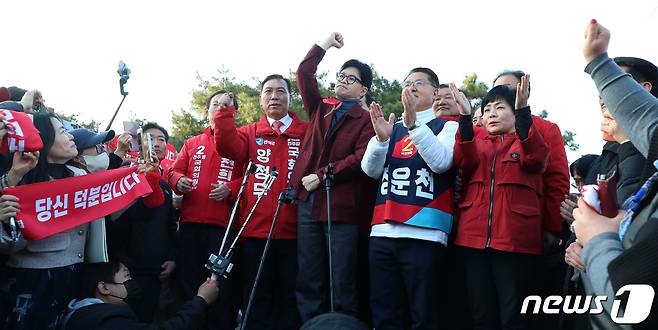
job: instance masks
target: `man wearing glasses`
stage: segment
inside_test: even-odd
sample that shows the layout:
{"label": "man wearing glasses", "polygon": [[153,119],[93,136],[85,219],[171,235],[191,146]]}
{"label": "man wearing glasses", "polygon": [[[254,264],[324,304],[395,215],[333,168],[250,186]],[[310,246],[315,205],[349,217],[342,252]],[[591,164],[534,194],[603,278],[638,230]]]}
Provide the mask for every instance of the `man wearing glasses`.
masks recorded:
{"label": "man wearing glasses", "polygon": [[[310,118],[309,128],[304,136],[302,149],[291,177],[290,184],[296,190],[298,203],[298,263],[299,269],[296,293],[298,309],[304,322],[317,315],[329,311],[329,296],[327,242],[327,207],[331,207],[333,276],[335,311],[356,316],[358,310],[356,280],[357,243],[359,227],[358,207],[363,199],[360,193],[360,182],[366,178],[359,166],[369,140],[374,134],[368,113],[362,106],[360,100],[370,89],[372,82],[372,72],[369,66],[355,59],[345,62],[336,76],[335,97],[322,98],[315,75],[318,65],[330,47],[341,48],[344,44],[341,33],[333,33],[323,42],[313,46],[299,66],[297,73],[297,82],[304,107]],[[331,205],[327,205],[326,194],[322,188],[329,163],[333,163],[334,181],[331,190]]]}
{"label": "man wearing glasses", "polygon": [[[439,304],[439,285],[442,280],[440,265],[447,254],[446,248],[453,221],[453,190],[456,172],[453,168],[453,149],[458,122],[436,117],[433,108],[433,97],[440,87],[437,75],[429,68],[414,68],[404,80],[402,92],[403,120],[394,124],[395,116],[391,114],[387,122],[384,118],[380,106],[373,102],[370,107],[370,115],[376,135],[370,140],[361,164],[363,171],[372,178],[379,180],[370,236],[369,252],[370,282],[370,302],[374,328],[401,329],[442,329],[437,308]],[[456,87],[449,88],[450,99],[455,99]]]}

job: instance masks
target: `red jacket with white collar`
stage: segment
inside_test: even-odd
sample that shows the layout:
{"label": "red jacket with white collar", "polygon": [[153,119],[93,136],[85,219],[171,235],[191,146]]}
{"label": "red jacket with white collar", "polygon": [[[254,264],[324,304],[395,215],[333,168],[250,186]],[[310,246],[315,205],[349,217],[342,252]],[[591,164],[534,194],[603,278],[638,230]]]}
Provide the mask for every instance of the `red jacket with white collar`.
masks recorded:
{"label": "red jacket with white collar", "polygon": [[[228,199],[216,201],[209,198],[210,191],[215,188],[210,185],[219,182],[226,183],[242,175],[242,165],[227,158],[220,157],[216,150],[210,126],[200,134],[185,141],[173,165],[167,174],[167,182],[177,194],[183,194],[183,198],[180,217],[182,222],[216,224],[226,228],[232,205]],[[184,194],[176,188],[177,181],[183,177],[187,177],[193,180],[193,189],[189,192]]]}
{"label": "red jacket with white collar", "polygon": [[[277,135],[271,127],[265,115],[256,123],[236,128],[235,123],[235,110],[231,107],[216,113],[213,119],[216,127],[215,136],[215,143],[218,151],[221,155],[245,164],[251,159],[257,167],[256,172],[249,177],[240,204],[240,223],[242,224],[264,187],[264,181],[274,166],[279,173],[270,190],[261,200],[244,232],[244,237],[261,238],[266,238],[270,229],[280,193],[288,186],[288,182],[301,148],[302,140],[308,126],[308,122],[301,120],[292,112],[288,112],[293,121],[281,135]],[[296,239],[296,206],[291,204],[284,204],[281,209],[273,237],[277,239]],[[230,185],[233,196],[237,195],[241,180],[236,180]]]}

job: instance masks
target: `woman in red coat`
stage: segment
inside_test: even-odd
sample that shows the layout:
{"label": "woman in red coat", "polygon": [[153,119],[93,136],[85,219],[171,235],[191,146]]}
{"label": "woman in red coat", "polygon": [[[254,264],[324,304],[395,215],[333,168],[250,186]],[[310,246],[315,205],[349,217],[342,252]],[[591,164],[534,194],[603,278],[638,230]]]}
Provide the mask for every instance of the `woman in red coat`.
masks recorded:
{"label": "woman in red coat", "polygon": [[516,92],[505,86],[494,87],[483,99],[481,110],[486,123],[485,131],[475,135],[468,100],[453,87],[454,97],[460,101],[460,127],[455,146],[455,162],[461,168],[465,185],[464,198],[459,206],[461,214],[457,228],[455,244],[461,247],[466,271],[466,278],[473,317],[474,327],[490,329],[502,328],[526,329],[530,326],[520,313],[522,301],[526,296],[531,294],[536,283],[536,263],[541,252],[542,233],[541,210],[542,174],[545,170],[549,154],[548,147],[533,125],[527,100],[528,90],[528,77],[524,76]]}

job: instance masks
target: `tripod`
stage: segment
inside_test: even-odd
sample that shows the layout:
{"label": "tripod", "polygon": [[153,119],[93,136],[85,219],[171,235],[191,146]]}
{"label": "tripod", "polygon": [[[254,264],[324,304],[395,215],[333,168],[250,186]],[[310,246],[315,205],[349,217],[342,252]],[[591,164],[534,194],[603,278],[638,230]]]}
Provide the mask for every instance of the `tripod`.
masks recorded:
{"label": "tripod", "polygon": [[254,281],[253,287],[252,287],[245,312],[240,329],[243,330],[247,327],[246,326],[253,302],[259,281],[264,265],[272,238],[275,227],[278,219],[279,212],[281,208],[284,203],[289,204],[292,202],[291,194],[291,188],[287,188],[280,193],[277,206],[275,212],[271,227],[269,231],[267,239],[263,251]]}
{"label": "tripod", "polygon": [[208,261],[205,266],[212,272],[212,279],[215,280],[221,277],[227,278],[233,267],[231,260],[237,243],[253,215],[256,208],[259,204],[263,197],[270,189],[273,183],[277,177],[278,173],[275,167],[273,167],[272,172],[265,178],[265,187],[262,193],[258,197],[240,229],[224,255],[221,255],[223,251],[219,251],[218,255],[211,254]]}

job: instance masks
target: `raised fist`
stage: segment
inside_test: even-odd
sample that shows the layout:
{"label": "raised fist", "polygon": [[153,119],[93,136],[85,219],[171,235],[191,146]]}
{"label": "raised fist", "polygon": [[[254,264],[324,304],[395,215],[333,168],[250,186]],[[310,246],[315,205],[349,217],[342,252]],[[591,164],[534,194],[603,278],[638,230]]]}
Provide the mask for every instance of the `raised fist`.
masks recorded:
{"label": "raised fist", "polygon": [[332,47],[341,48],[344,44],[344,40],[342,34],[338,32],[334,32],[330,34],[330,35],[327,39],[322,42],[321,47],[326,50]]}
{"label": "raised fist", "polygon": [[583,50],[583,54],[587,63],[589,63],[598,56],[603,53],[607,52],[608,46],[610,39],[610,31],[605,28],[594,19],[592,19],[590,23],[587,25],[585,33],[585,40]]}

